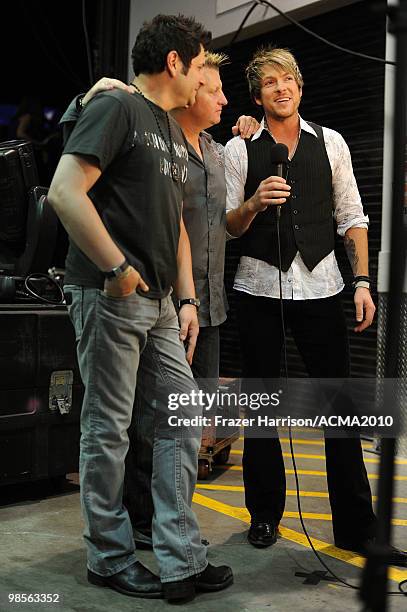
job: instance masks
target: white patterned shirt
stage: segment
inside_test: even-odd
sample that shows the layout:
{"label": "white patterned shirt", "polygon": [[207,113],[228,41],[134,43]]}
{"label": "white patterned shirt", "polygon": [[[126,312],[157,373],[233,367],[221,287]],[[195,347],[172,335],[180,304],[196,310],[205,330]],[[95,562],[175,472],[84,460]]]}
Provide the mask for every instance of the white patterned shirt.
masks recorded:
{"label": "white patterned shirt", "polygon": [[[353,170],[349,149],[343,137],[336,131],[323,127],[324,141],[332,172],[333,215],[337,225],[337,231],[340,236],[344,236],[347,230],[352,227],[368,228],[369,219],[364,213]],[[287,273],[282,271],[282,295],[284,299],[304,300],[330,297],[340,292],[345,287],[333,250],[310,273],[298,251]],[[242,255],[235,277],[234,288],[254,295],[276,298],[280,298],[278,268],[262,260]],[[247,149],[244,140],[238,136],[230,140],[225,146],[225,166],[227,190],[227,212],[238,208],[244,203],[244,191],[248,169]],[[300,129],[308,132],[317,138],[314,129],[300,117]],[[258,139],[265,127],[263,119],[257,132],[253,135],[252,140]]]}

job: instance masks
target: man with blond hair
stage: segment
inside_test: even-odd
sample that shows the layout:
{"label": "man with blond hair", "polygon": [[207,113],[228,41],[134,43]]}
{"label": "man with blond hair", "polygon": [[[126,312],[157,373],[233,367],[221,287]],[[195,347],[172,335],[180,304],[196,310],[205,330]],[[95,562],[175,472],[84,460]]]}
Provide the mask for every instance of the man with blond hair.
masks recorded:
{"label": "man with blond hair", "polygon": [[[206,129],[220,122],[222,110],[227,101],[223,93],[219,68],[228,61],[227,55],[206,51],[203,73],[205,83],[198,89],[195,104],[187,108],[176,109],[171,113],[181,127],[187,142],[188,158],[188,176],[184,187],[183,218],[191,245],[192,269],[196,295],[199,301],[198,318],[200,329],[191,366],[192,372],[200,388],[207,393],[215,393],[218,385],[219,371],[219,325],[226,320],[227,302],[224,287],[224,270],[226,223],[226,191],[223,147],[214,141]],[[147,548],[151,541],[151,521],[153,514],[153,503],[151,492],[153,413],[150,409],[154,381],[152,377],[142,381],[138,389],[135,408],[133,437],[126,463],[126,480],[125,499],[133,524],[136,543]]]}
{"label": "man with blond hair", "polygon": [[[361,332],[372,323],[375,309],[369,289],[367,223],[353,171],[349,150],[342,136],[336,131],[305,121],[298,113],[303,87],[303,78],[295,57],[286,49],[267,47],[257,51],[247,67],[246,74],[253,102],[263,108],[264,116],[259,129],[249,142],[234,138],[226,146],[227,228],[232,236],[241,237],[241,257],[234,284],[238,299],[238,318],[243,364],[243,376],[247,379],[275,379],[279,377],[281,355],[284,339],[281,311],[279,273],[280,261],[276,220],[280,210],[281,260],[281,281],[284,321],[291,331],[310,378],[345,378],[349,376],[349,353],[347,327],[340,296],[344,285],[334,253],[333,213],[338,234],[342,236],[354,276],[355,332]],[[375,534],[376,522],[359,436],[337,438],[326,436],[325,443],[328,485],[335,543],[338,547],[364,552]],[[252,518],[247,540],[256,547],[266,547],[275,543],[277,527],[284,512],[286,487],[284,463],[278,436],[276,431],[274,437],[245,438],[243,460],[246,505]],[[288,147],[289,169],[287,178],[278,176],[269,152],[275,143],[283,143]],[[393,563],[406,564],[407,555],[394,549],[392,559]]]}

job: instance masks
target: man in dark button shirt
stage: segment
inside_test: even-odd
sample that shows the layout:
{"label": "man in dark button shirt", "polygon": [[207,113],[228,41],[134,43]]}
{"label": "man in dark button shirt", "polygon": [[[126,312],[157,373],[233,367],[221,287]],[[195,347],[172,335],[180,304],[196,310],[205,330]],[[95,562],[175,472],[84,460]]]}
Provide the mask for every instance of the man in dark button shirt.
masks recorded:
{"label": "man in dark button shirt", "polygon": [[[70,136],[49,191],[49,199],[71,237],[66,278],[72,298],[70,313],[75,329],[80,370],[86,388],[81,417],[81,449],[80,464],[81,500],[85,523],[85,538],[88,548],[88,581],[98,586],[108,587],[134,597],[164,597],[170,601],[192,599],[197,590],[221,590],[234,582],[230,568],[209,565],[192,506],[201,433],[200,427],[168,426],[168,402],[170,393],[195,394],[198,389],[186,362],[176,314],[170,295],[172,285],[185,303],[180,309],[181,333],[192,358],[198,328],[189,242],[181,217],[183,183],[186,178],[187,152],[182,132],[168,112],[177,106],[193,105],[198,87],[203,84],[204,50],[211,36],[191,17],[159,15],[141,28],[132,51],[135,95],[117,91],[103,92],[86,107]],[[129,444],[127,431],[131,421],[137,377],[147,376],[154,371],[156,384],[152,492],[154,500],[153,539],[161,581],[136,560],[131,521],[122,500],[125,458]],[[192,419],[201,409],[192,402],[178,408],[177,417]]]}
{"label": "man in dark button shirt", "polygon": [[224,271],[226,224],[226,191],[223,146],[215,142],[205,129],[219,123],[223,106],[228,104],[222,90],[219,68],[226,60],[226,55],[207,52],[204,67],[205,83],[198,91],[196,103],[190,109],[176,109],[172,114],[181,127],[188,143],[188,177],[184,191],[183,218],[191,244],[192,265],[195,289],[200,301],[198,316],[200,328],[198,354],[195,350],[192,368],[195,378],[210,379],[217,379],[219,375],[219,325],[226,320],[227,301],[223,283]]}
{"label": "man in dark button shirt", "polygon": [[[188,176],[184,190],[183,218],[191,246],[193,276],[196,293],[200,301],[198,316],[200,328],[191,368],[200,388],[207,393],[216,393],[219,376],[219,325],[226,320],[227,302],[224,287],[224,271],[226,228],[226,190],[224,164],[224,149],[222,145],[214,141],[206,129],[220,123],[222,108],[228,103],[223,93],[219,69],[228,60],[224,54],[207,52],[204,70],[205,84],[200,87],[195,104],[188,109],[176,109],[172,114],[180,125],[188,143]],[[139,443],[131,445],[126,464],[126,499],[133,524],[136,541],[148,546],[151,536],[150,528],[152,511],[151,488],[151,451],[148,447],[153,426],[151,410],[148,414],[145,407],[151,403],[151,388],[155,382],[146,380],[140,385],[137,396],[135,417],[137,424],[133,431]],[[242,136],[249,136],[257,130],[258,123],[253,117],[241,116],[233,130],[238,130]]]}

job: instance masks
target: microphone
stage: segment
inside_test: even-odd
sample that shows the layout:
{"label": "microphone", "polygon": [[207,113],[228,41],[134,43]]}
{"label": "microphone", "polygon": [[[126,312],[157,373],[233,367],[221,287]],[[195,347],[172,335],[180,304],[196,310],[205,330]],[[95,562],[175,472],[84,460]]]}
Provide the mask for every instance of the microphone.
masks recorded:
{"label": "microphone", "polygon": [[[288,148],[285,144],[281,143],[276,143],[271,147],[270,152],[270,159],[271,163],[276,165],[277,169],[276,175],[280,177],[287,178],[288,168],[289,163],[288,152]],[[279,218],[281,211],[281,205],[277,205],[277,214]]]}

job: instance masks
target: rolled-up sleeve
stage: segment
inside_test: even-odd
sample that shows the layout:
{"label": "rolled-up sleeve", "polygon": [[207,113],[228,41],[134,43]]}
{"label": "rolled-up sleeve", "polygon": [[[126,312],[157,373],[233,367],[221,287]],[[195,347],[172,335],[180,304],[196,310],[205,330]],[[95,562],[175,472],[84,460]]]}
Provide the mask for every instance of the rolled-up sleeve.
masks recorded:
{"label": "rolled-up sleeve", "polygon": [[364,214],[363,207],[353,170],[350,152],[348,146],[343,138],[338,132],[324,128],[324,134],[326,147],[332,170],[333,201],[334,207],[334,215],[337,225],[337,231],[340,236],[344,236],[347,230],[354,227],[368,228],[369,220],[368,216]]}
{"label": "rolled-up sleeve", "polygon": [[[238,208],[244,203],[244,187],[246,182],[248,165],[247,158],[247,150],[244,141],[239,137],[235,137],[226,144],[225,149],[225,173],[227,193],[226,202],[226,213]],[[227,241],[236,238],[226,230],[226,237]]]}
{"label": "rolled-up sleeve", "polygon": [[247,176],[247,152],[244,140],[239,137],[235,137],[226,144],[225,149],[225,171],[227,192],[226,207],[227,212],[240,207],[244,201],[244,188]]}

